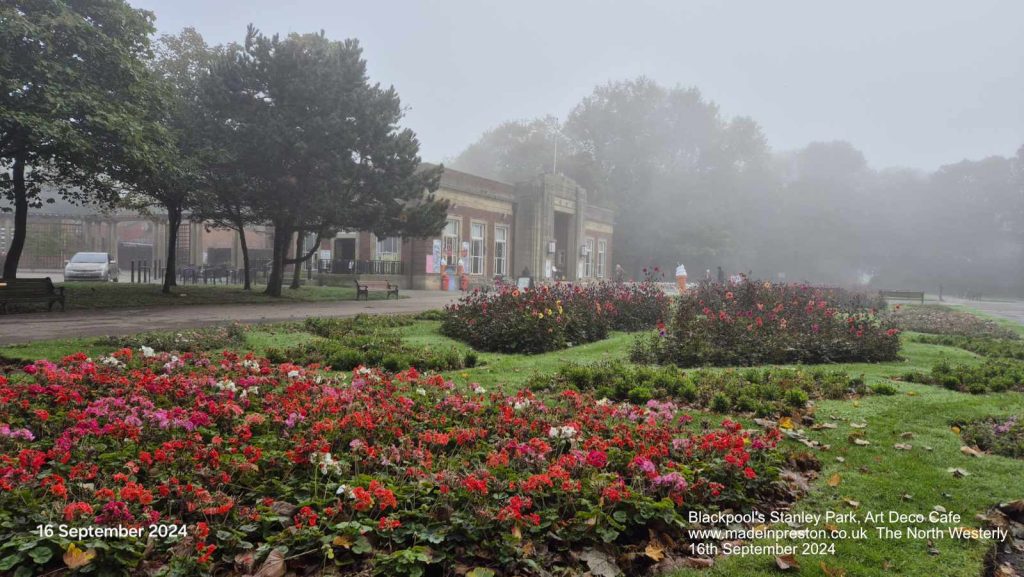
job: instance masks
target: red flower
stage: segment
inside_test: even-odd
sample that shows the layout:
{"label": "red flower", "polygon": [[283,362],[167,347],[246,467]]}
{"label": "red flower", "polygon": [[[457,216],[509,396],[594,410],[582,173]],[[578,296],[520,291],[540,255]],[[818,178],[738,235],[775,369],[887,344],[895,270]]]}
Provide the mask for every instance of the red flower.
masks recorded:
{"label": "red flower", "polygon": [[587,464],[596,468],[602,468],[606,466],[608,461],[606,452],[597,450],[591,450],[587,456]]}

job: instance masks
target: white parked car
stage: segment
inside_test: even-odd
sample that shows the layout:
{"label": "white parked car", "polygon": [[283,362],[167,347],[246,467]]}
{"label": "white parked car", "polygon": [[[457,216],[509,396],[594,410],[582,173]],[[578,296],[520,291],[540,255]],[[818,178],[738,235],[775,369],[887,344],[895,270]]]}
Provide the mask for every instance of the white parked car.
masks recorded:
{"label": "white parked car", "polygon": [[118,282],[119,270],[116,261],[111,259],[110,254],[105,252],[78,252],[66,263],[64,274],[64,281],[87,280],[95,280],[107,282]]}

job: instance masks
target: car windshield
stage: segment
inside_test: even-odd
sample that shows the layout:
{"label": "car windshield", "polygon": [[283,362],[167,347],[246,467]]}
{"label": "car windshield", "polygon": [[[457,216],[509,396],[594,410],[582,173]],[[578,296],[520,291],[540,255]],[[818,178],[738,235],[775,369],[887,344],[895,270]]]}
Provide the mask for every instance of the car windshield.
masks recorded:
{"label": "car windshield", "polygon": [[107,263],[107,253],[77,253],[72,258],[70,262],[75,263]]}

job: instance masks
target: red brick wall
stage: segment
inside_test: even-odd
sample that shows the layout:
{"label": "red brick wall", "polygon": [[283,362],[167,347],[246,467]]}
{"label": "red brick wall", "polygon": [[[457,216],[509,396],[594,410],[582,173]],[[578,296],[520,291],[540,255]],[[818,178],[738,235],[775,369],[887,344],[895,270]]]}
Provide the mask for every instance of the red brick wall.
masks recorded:
{"label": "red brick wall", "polygon": [[[508,227],[507,244],[507,275],[514,274],[512,258],[513,234],[512,217],[502,213],[461,206],[449,212],[449,218],[457,218],[461,219],[460,230],[460,242],[471,242],[471,223],[475,221],[485,223],[486,229],[484,264],[484,275],[471,275],[471,279],[490,280],[494,275],[494,243],[496,226],[504,226]],[[426,255],[432,254],[434,238],[440,239],[443,235],[439,235],[428,239],[406,239],[402,246],[402,259],[406,267],[412,267],[412,275],[425,275]]]}

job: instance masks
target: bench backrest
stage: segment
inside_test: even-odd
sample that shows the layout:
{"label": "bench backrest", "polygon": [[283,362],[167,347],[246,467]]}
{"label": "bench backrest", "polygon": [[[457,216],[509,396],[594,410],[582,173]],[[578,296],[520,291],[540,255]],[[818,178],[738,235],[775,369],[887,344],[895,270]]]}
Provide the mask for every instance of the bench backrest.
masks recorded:
{"label": "bench backrest", "polygon": [[879,295],[884,296],[900,297],[919,298],[925,294],[923,292],[915,291],[904,291],[882,290]]}
{"label": "bench backrest", "polygon": [[356,282],[359,286],[368,288],[369,289],[386,289],[390,287],[390,283],[387,281],[372,280],[366,281],[357,281]]}
{"label": "bench backrest", "polygon": [[0,294],[9,295],[47,294],[53,292],[54,286],[51,279],[47,278],[19,279],[0,279]]}

